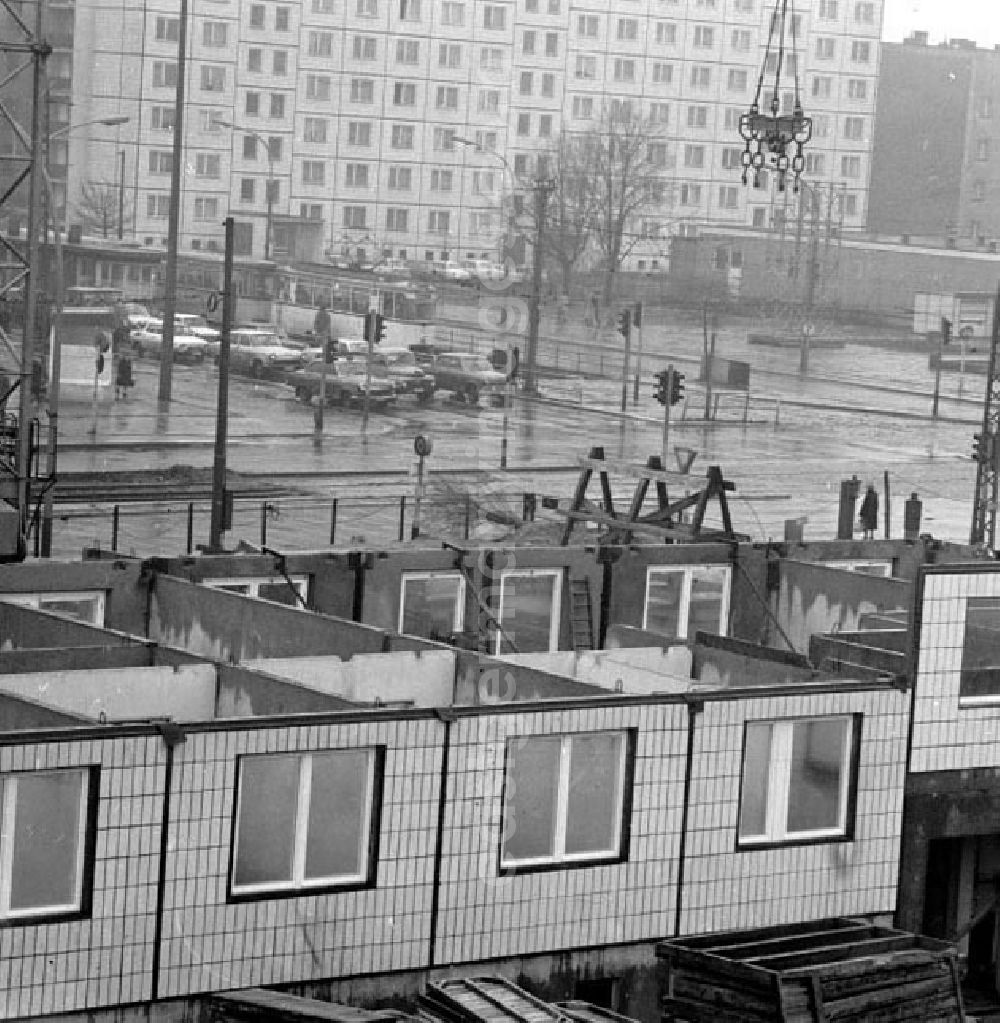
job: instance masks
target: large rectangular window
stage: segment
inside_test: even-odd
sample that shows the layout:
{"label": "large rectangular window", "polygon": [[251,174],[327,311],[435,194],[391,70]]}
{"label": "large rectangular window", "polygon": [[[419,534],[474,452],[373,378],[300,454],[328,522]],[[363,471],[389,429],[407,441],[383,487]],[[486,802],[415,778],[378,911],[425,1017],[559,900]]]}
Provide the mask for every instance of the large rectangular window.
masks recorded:
{"label": "large rectangular window", "polygon": [[495,653],[552,651],[558,649],[562,573],[557,570],[511,570],[502,572],[500,580],[500,610]]}
{"label": "large rectangular window", "polygon": [[646,591],[643,622],[644,629],[680,638],[693,638],[697,631],[726,635],[730,595],[730,567],[721,565],[700,565],[702,566],[654,567],[647,568]]}
{"label": "large rectangular window", "polygon": [[971,597],[966,600],[964,637],[962,652],[960,683],[960,694],[962,698],[984,698],[994,701],[1000,697],[1000,597]]}
{"label": "large rectangular window", "polygon": [[80,620],[94,625],[103,626],[105,621],[105,591],[63,591],[61,592],[45,592],[23,593],[9,592],[0,594],[0,601],[26,606]]}
{"label": "large rectangular window", "polygon": [[221,578],[205,578],[202,583],[209,587],[282,604],[305,606],[308,598],[309,577],[305,575],[285,576],[268,576]]}
{"label": "large rectangular window", "polygon": [[347,885],[365,885],[374,877],[372,852],[379,804],[382,750],[373,748],[293,754],[252,755],[240,757],[230,893],[240,896]]}
{"label": "large rectangular window", "polygon": [[464,628],[465,597],[465,578],[457,572],[430,572],[426,573],[405,573],[402,577],[398,629],[400,633],[434,640],[443,639]]}
{"label": "large rectangular window", "polygon": [[0,921],[78,914],[86,911],[89,883],[85,878],[88,840],[93,833],[95,801],[91,800],[91,786],[96,787],[96,773],[88,769],[72,769],[8,774],[0,777],[0,821],[3,839],[0,843]]}
{"label": "large rectangular window", "polygon": [[745,732],[739,818],[739,843],[745,846],[849,837],[852,827],[852,807],[856,778],[857,742],[860,726],[859,718],[848,716],[747,723]]}
{"label": "large rectangular window", "polygon": [[576,734],[511,738],[507,743],[502,828],[501,869],[507,869],[618,860],[626,857],[626,822],[630,806],[631,744],[628,732],[594,732]]}

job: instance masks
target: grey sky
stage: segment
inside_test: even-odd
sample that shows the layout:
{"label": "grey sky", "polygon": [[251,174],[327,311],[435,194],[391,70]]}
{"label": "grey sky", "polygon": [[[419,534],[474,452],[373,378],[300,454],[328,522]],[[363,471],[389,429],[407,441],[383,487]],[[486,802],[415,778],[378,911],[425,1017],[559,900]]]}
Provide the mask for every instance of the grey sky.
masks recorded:
{"label": "grey sky", "polygon": [[932,43],[948,38],[972,38],[981,46],[991,46],[1000,43],[1000,4],[995,0],[885,0],[883,38],[898,41],[916,30],[928,30]]}

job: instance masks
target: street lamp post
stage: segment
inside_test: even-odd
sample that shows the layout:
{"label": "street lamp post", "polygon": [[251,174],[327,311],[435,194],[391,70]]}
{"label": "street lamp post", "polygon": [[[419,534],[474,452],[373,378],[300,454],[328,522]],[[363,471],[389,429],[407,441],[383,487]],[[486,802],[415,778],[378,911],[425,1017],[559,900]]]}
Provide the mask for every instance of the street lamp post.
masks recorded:
{"label": "street lamp post", "polygon": [[125,151],[123,148],[118,155],[120,161],[119,170],[118,193],[118,213],[117,236],[119,241],[123,240],[124,226],[124,211],[125,205],[124,201],[125,185]]}
{"label": "street lamp post", "polygon": [[[471,139],[454,135],[453,141],[461,146],[471,148],[482,154],[493,157],[500,162],[509,178],[510,192],[513,199],[516,189],[516,176],[508,161],[504,155],[492,149],[488,149]],[[501,263],[504,255],[501,251]]]}
{"label": "street lamp post", "polygon": [[268,162],[268,175],[265,192],[266,204],[266,217],[264,247],[264,260],[268,261],[271,257],[273,213],[274,165],[270,142],[257,131],[229,121],[218,118],[213,118],[213,124],[230,128],[250,136],[263,146]]}

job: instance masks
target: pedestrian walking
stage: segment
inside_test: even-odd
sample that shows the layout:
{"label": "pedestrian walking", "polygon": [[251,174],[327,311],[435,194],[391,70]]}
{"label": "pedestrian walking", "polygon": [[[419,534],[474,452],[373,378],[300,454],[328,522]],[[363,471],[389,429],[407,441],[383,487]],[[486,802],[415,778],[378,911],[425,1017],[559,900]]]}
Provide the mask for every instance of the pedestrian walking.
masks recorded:
{"label": "pedestrian walking", "polygon": [[119,355],[116,369],[115,388],[116,388],[115,395],[116,401],[120,398],[127,399],[129,388],[135,385],[132,373],[132,361],[127,355],[123,353]]}
{"label": "pedestrian walking", "polygon": [[313,335],[318,338],[320,346],[324,346],[326,341],[330,339],[332,326],[329,312],[328,312],[326,303],[321,303],[315,315],[313,325]]}
{"label": "pedestrian walking", "polygon": [[873,539],[878,522],[879,498],[874,486],[869,482],[862,502],[859,514],[864,539]]}

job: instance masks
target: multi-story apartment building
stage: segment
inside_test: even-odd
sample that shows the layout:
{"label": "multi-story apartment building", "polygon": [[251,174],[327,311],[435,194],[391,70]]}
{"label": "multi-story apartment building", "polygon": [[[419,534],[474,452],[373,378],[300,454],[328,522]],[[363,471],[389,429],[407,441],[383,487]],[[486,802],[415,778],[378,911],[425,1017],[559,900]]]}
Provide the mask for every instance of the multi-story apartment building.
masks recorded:
{"label": "multi-story apartment building", "polygon": [[[776,53],[766,49],[773,6],[770,0],[496,0],[307,0],[299,4],[266,0],[194,0],[188,32],[181,250],[221,246],[221,218],[233,214],[241,253],[263,255],[270,175],[273,254],[344,252],[422,259],[496,255],[504,234],[509,192],[525,186],[562,133],[595,131],[613,103],[650,123],[650,155],[666,182],[663,203],[631,228],[649,239],[643,250],[655,252],[681,223],[768,224],[774,204],[774,176],[759,190],[741,186],[739,115],[750,106],[762,70],[773,72]],[[116,148],[80,134],[70,139],[71,205],[87,180],[122,181],[132,216],[127,235],[145,244],[161,244],[167,232],[179,23],[176,3],[162,0],[137,7],[83,0],[76,7],[74,117],[128,116]],[[865,222],[882,11],[880,0],[811,0],[789,18],[780,102],[790,108],[797,82],[803,105],[814,121],[805,174],[810,181],[838,184],[845,229]]]}

